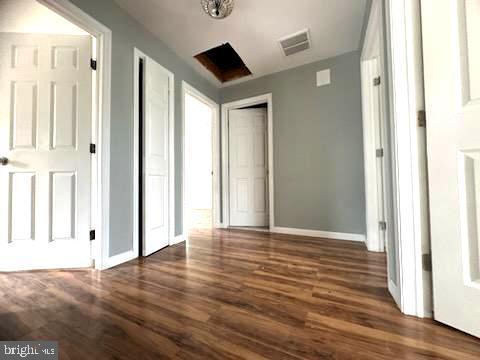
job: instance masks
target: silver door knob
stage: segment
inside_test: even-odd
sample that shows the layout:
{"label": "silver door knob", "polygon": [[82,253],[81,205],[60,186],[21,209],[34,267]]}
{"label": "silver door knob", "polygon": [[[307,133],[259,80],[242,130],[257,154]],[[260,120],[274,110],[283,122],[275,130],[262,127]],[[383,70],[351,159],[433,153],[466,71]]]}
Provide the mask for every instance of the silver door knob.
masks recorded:
{"label": "silver door knob", "polygon": [[8,165],[9,161],[8,158],[4,157],[0,157],[0,163],[3,167],[4,166]]}

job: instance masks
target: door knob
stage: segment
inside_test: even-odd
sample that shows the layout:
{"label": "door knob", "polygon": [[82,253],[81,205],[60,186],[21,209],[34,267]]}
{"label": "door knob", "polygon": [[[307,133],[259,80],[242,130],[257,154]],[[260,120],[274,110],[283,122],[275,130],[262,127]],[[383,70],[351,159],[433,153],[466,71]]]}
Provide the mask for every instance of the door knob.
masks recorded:
{"label": "door knob", "polygon": [[3,167],[4,166],[8,165],[9,161],[8,158],[4,157],[0,157],[0,163]]}

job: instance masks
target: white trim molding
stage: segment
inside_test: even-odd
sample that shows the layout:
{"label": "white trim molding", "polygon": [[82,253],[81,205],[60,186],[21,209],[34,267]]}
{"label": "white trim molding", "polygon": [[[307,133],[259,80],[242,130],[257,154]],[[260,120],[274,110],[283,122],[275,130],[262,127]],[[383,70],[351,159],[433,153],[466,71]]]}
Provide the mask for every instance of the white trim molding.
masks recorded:
{"label": "white trim molding", "polygon": [[[139,216],[139,180],[140,176],[139,161],[140,152],[139,145],[139,133],[140,129],[139,108],[139,63],[140,59],[156,61],[138,49],[134,47],[133,52],[134,61],[133,68],[133,89],[134,87],[133,96],[134,111],[133,118],[133,190],[133,219],[132,248],[136,258],[140,255],[139,243],[139,233],[140,229]],[[174,74],[163,66],[158,64],[169,78],[169,175],[169,245],[175,244],[175,162],[174,158],[175,154],[174,138],[175,124],[175,97],[174,93],[175,85]]]}
{"label": "white trim molding", "polygon": [[223,104],[221,108],[222,112],[221,122],[222,135],[221,133],[222,145],[222,194],[223,204],[222,213],[223,227],[228,228],[230,224],[229,182],[229,140],[228,131],[229,111],[232,110],[267,103],[267,109],[268,165],[269,197],[269,228],[271,229],[275,227],[274,214],[274,182],[273,127],[273,106],[272,93],[266,94],[227,103]]}
{"label": "white trim molding", "polygon": [[213,204],[212,209],[213,223],[212,225],[216,228],[221,227],[221,203],[220,180],[220,137],[219,132],[220,126],[219,121],[220,107],[218,103],[208,97],[186,82],[182,80],[182,161],[183,165],[182,178],[182,214],[183,234],[188,234],[188,230],[185,223],[186,206],[185,189],[186,178],[185,165],[185,115],[186,111],[185,106],[185,95],[189,94],[211,107],[213,111],[212,128],[212,169],[213,173],[212,178]]}
{"label": "white trim molding", "polygon": [[37,0],[37,1],[83,29],[96,39],[97,69],[97,78],[96,107],[95,112],[97,121],[95,126],[96,150],[97,190],[96,217],[94,225],[96,230],[95,268],[101,270],[112,266],[112,261],[109,252],[110,216],[109,212],[110,206],[110,123],[111,101],[111,68],[112,34],[111,30],[67,0]]}
{"label": "white trim molding", "polygon": [[332,232],[316,230],[300,229],[296,228],[278,227],[273,227],[271,230],[272,233],[286,234],[293,235],[312,237],[327,239],[343,240],[359,242],[365,242],[365,235],[361,234],[342,233],[336,232]]}
{"label": "white trim molding", "polygon": [[398,245],[400,308],[403,313],[420,317],[431,317],[431,294],[424,276],[422,265],[422,243],[428,240],[428,213],[425,203],[427,199],[427,184],[421,173],[421,168],[425,166],[426,155],[421,153],[421,142],[425,140],[421,130],[417,126],[417,111],[424,108],[421,42],[420,15],[419,3],[406,0],[387,0],[387,10],[388,28],[390,36],[389,50],[391,54],[390,64],[391,68],[391,134],[392,142],[396,235]]}

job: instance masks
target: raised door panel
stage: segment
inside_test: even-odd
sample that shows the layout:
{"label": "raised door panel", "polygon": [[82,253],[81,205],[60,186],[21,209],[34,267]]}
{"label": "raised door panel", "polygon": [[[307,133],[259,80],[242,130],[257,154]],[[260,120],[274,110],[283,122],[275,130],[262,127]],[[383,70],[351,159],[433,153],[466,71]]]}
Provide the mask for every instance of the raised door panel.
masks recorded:
{"label": "raised door panel", "polygon": [[265,177],[254,178],[254,211],[257,213],[266,213],[267,209],[267,196],[266,192],[267,186],[267,182]]}
{"label": "raised door panel", "polygon": [[163,228],[166,224],[165,214],[163,204],[169,199],[166,193],[167,189],[166,184],[167,184],[166,177],[159,175],[149,175],[147,178],[147,186],[148,196],[146,199],[146,222],[148,231],[152,231]]}
{"label": "raised door panel", "polygon": [[249,185],[249,179],[245,178],[236,178],[235,181],[236,200],[236,211],[240,213],[248,213],[249,209],[249,205],[250,201],[249,200],[250,196]]}
{"label": "raised door panel", "polygon": [[35,149],[37,142],[37,128],[38,106],[38,86],[36,81],[13,81],[11,89],[11,110],[10,143],[10,149]]}
{"label": "raised door panel", "polygon": [[77,183],[76,174],[73,172],[54,172],[50,174],[50,204],[51,208],[50,215],[50,234],[50,241],[63,240],[72,240],[76,238],[77,201]]}
{"label": "raised door panel", "polygon": [[265,152],[266,145],[265,136],[265,132],[264,130],[260,128],[261,129],[255,129],[254,136],[254,147],[253,145],[254,152],[254,166],[258,168],[265,169],[266,167],[266,156]]}
{"label": "raised door panel", "polygon": [[32,45],[15,45],[11,48],[13,49],[12,54],[12,68],[16,69],[29,70],[35,70],[38,66],[38,46]]}
{"label": "raised door panel", "polygon": [[69,46],[53,46],[52,49],[52,69],[59,70],[77,70],[79,65],[79,49],[75,47]]}
{"label": "raised door panel", "polygon": [[68,82],[51,82],[51,122],[50,126],[51,132],[50,137],[51,135],[50,145],[52,149],[66,148],[75,149],[77,141],[78,121],[78,86],[76,83]]}
{"label": "raised door panel", "polygon": [[464,103],[467,104],[473,101],[474,102],[480,103],[480,68],[478,65],[480,62],[480,20],[480,0],[459,0],[460,45],[462,64],[463,89]]}
{"label": "raised door panel", "polygon": [[9,210],[8,216],[9,222],[9,243],[24,240],[35,240],[35,225],[36,203],[36,177],[35,173],[19,173],[11,173],[9,177],[9,183],[10,197],[8,206]]}
{"label": "raised door panel", "polygon": [[459,171],[461,203],[460,206],[462,225],[461,223],[463,244],[463,265],[464,277],[467,284],[475,284],[480,287],[480,242],[479,238],[480,230],[480,150],[476,151],[469,151],[461,152],[460,157],[460,164]]}
{"label": "raised door panel", "polygon": [[158,157],[158,160],[163,161],[167,161],[168,147],[168,108],[161,102],[152,99],[149,103],[147,112],[149,115],[147,120],[148,122],[148,156]]}
{"label": "raised door panel", "polygon": [[246,168],[250,167],[251,156],[252,152],[251,139],[248,133],[235,134],[233,141],[234,147],[234,153],[235,163],[233,164],[237,169]]}

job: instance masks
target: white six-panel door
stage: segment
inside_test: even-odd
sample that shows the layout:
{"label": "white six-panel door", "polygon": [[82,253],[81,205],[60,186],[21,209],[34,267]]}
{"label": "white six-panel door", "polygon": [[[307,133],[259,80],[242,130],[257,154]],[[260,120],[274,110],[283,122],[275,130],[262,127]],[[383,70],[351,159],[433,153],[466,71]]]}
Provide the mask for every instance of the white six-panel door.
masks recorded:
{"label": "white six-panel door", "polygon": [[422,0],[422,11],[427,117],[427,131],[431,224],[431,236],[433,265],[434,315],[435,319],[476,336],[480,336],[480,65],[480,0]]}
{"label": "white six-panel door", "polygon": [[265,226],[269,225],[268,194],[267,129],[266,131],[267,109],[242,109],[240,110],[230,110],[229,115],[229,170],[230,226]]}
{"label": "white six-panel door", "polygon": [[169,135],[169,118],[170,114],[169,103],[169,76],[161,66],[150,58],[146,58],[145,67],[145,114],[143,130],[144,146],[143,152],[144,156],[143,183],[144,195],[143,202],[144,206],[143,237],[143,255],[147,256],[169,245]]}
{"label": "white six-panel door", "polygon": [[0,157],[8,157],[8,164],[0,167],[0,270],[85,267],[91,266],[89,233],[90,227],[90,174],[91,106],[91,40],[89,36],[42,35],[34,34],[5,34],[0,34]]}

